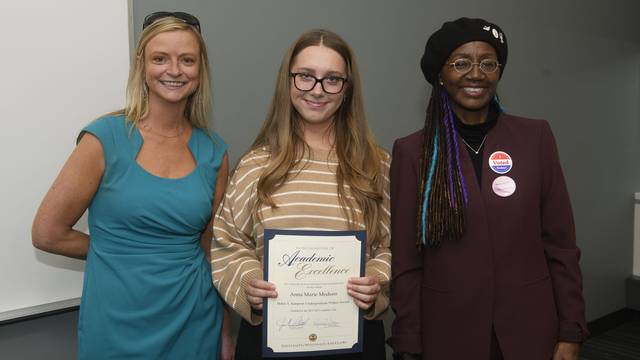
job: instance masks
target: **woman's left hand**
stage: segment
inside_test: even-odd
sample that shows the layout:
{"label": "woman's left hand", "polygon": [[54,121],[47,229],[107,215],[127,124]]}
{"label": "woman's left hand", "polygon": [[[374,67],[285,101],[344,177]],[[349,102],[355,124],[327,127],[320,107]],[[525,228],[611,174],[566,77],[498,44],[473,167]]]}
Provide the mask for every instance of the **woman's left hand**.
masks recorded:
{"label": "woman's left hand", "polygon": [[348,293],[354,300],[355,304],[360,308],[364,310],[368,310],[374,304],[378,294],[381,289],[378,278],[369,276],[364,277],[349,278],[347,285]]}
{"label": "woman's left hand", "polygon": [[220,360],[235,360],[235,342],[231,335],[222,333],[221,339]]}
{"label": "woman's left hand", "polygon": [[228,305],[224,303],[223,312],[223,322],[220,334],[221,334],[220,360],[235,360],[235,341],[231,334],[231,311]]}
{"label": "woman's left hand", "polygon": [[571,342],[563,342],[561,341],[556,344],[553,357],[553,360],[577,360],[579,352],[579,344]]}

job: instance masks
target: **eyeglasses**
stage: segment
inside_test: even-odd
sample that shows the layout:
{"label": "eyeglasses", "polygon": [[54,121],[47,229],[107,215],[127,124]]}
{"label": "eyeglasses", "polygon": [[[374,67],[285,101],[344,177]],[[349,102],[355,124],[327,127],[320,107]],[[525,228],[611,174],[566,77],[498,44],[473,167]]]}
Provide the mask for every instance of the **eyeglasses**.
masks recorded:
{"label": "eyeglasses", "polygon": [[174,12],[158,11],[150,14],[146,16],[143,22],[143,30],[147,27],[152,24],[156,21],[163,18],[172,17],[176,18],[196,28],[201,33],[200,23],[198,19],[194,16],[190,14],[183,12]]}
{"label": "eyeglasses", "polygon": [[347,79],[339,76],[332,75],[321,78],[316,78],[315,76],[305,73],[290,73],[294,80],[294,85],[298,90],[303,91],[309,91],[313,89],[319,81],[323,91],[329,94],[336,94],[341,92]]}
{"label": "eyeglasses", "polygon": [[462,73],[464,74],[470,71],[474,65],[478,65],[481,71],[486,74],[493,73],[502,65],[495,60],[491,59],[485,59],[480,61],[479,63],[475,63],[468,59],[459,59],[447,64],[454,68],[458,73]]}

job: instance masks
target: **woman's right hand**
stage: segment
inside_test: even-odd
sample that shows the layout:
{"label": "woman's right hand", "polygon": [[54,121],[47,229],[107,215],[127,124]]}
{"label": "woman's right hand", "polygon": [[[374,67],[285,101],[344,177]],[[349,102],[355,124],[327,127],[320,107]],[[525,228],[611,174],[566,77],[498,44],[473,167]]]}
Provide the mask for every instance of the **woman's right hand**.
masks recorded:
{"label": "woman's right hand", "polygon": [[262,310],[263,306],[263,298],[277,298],[277,293],[275,289],[275,285],[266,281],[257,279],[251,279],[245,289],[246,296],[249,303],[251,307],[255,310]]}

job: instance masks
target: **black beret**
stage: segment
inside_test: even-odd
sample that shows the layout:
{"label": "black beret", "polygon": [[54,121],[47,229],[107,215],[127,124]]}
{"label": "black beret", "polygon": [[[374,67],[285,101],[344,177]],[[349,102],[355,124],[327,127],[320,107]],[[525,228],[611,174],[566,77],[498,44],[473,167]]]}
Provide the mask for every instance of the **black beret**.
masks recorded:
{"label": "black beret", "polygon": [[468,42],[475,41],[483,41],[488,43],[495,48],[499,62],[501,65],[500,77],[503,73],[507,62],[508,49],[506,36],[498,26],[482,19],[467,18],[463,17],[453,21],[445,22],[442,27],[431,35],[426,43],[425,50],[420,63],[423,73],[427,81],[432,84],[438,79],[438,75],[442,67],[449,56],[456,48]]}

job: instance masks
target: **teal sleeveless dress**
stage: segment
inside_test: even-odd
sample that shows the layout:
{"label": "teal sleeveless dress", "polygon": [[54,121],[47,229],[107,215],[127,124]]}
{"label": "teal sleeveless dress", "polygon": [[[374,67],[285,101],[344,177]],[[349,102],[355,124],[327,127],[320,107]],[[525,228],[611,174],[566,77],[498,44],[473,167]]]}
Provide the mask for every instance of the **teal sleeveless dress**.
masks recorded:
{"label": "teal sleeveless dress", "polygon": [[179,179],[161,178],[145,171],[135,160],[143,141],[138,129],[125,122],[124,116],[106,116],[93,122],[82,131],[95,135],[102,144],[105,161],[105,169],[98,189],[89,207],[90,246],[87,254],[78,328],[78,359],[218,359],[222,318],[222,304],[217,292],[212,285],[211,270],[199,243],[201,233],[211,216],[216,176],[227,146],[219,136],[194,128],[188,144],[197,165],[191,173]]}

